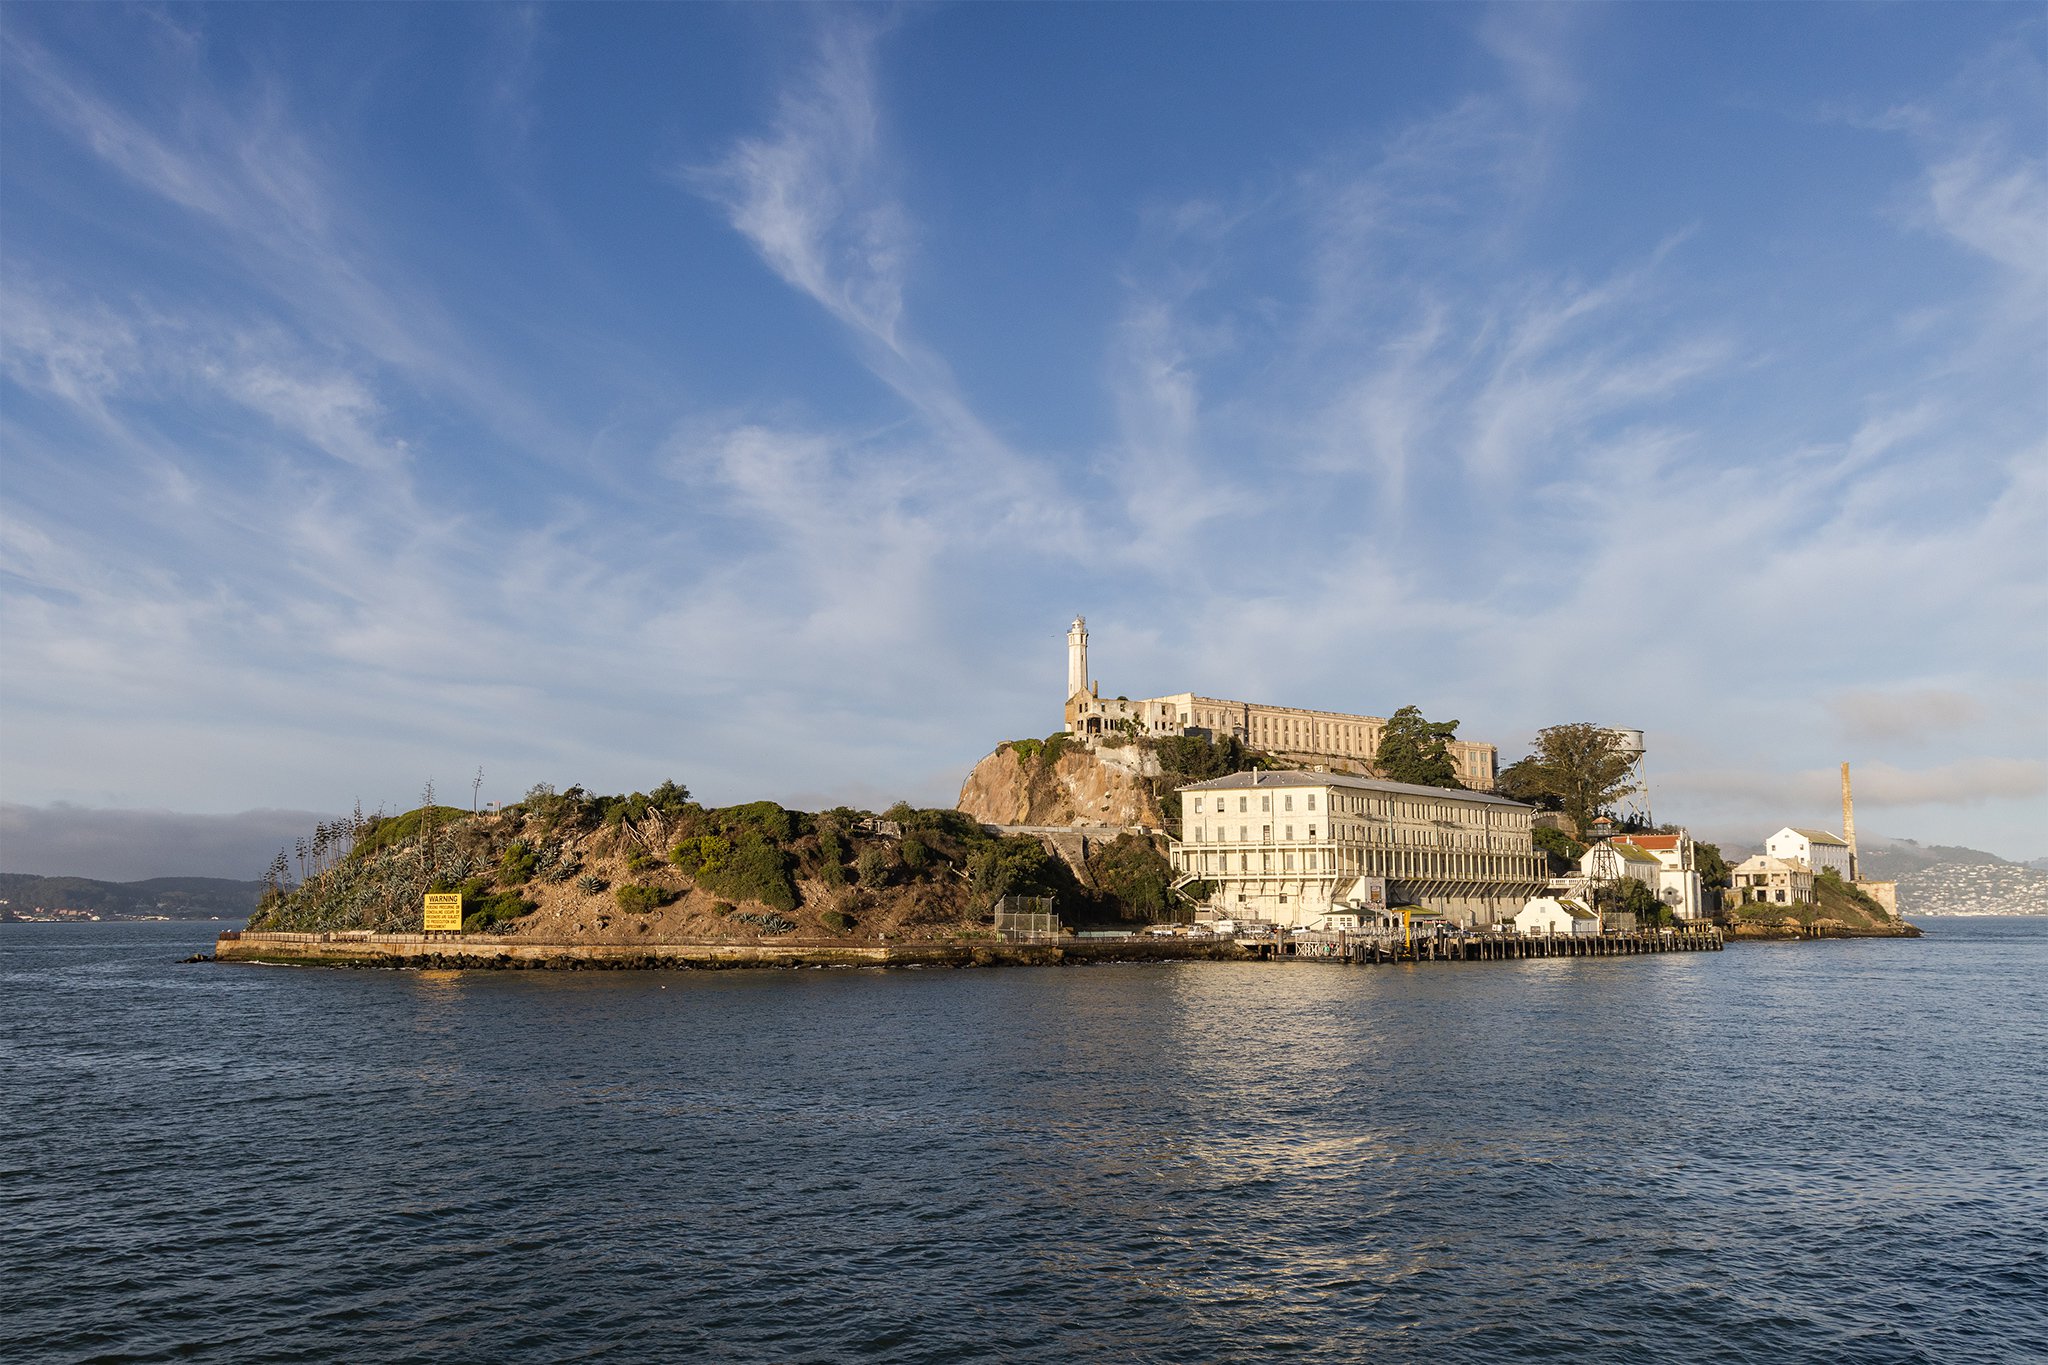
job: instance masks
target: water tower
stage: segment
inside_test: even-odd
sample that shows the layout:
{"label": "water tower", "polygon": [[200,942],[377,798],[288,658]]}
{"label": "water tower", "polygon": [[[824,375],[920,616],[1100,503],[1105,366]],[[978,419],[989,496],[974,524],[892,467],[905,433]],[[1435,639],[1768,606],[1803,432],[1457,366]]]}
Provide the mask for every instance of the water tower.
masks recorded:
{"label": "water tower", "polygon": [[1629,761],[1628,777],[1632,787],[1627,794],[1628,806],[1624,814],[1630,821],[1645,826],[1653,826],[1644,763],[1646,749],[1644,732],[1639,729],[1610,727],[1607,732],[1613,739],[1616,752]]}

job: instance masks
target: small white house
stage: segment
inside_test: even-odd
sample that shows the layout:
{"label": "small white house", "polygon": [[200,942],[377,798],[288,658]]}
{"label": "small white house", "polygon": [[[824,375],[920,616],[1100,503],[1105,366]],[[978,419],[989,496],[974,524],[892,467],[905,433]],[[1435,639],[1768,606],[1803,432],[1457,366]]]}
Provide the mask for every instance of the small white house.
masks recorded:
{"label": "small white house", "polygon": [[1732,889],[1740,902],[1784,904],[1812,902],[1813,896],[1814,872],[1805,865],[1765,854],[1756,854],[1745,860],[1731,871]]}
{"label": "small white house", "polygon": [[1851,879],[1849,848],[1844,840],[1827,831],[1785,827],[1765,840],[1764,852],[1768,856],[1803,866],[1815,873],[1831,868],[1845,881]]}
{"label": "small white house", "polygon": [[1566,897],[1536,897],[1527,901],[1522,910],[1516,913],[1511,922],[1518,933],[1528,937],[1577,936],[1593,936],[1600,932],[1600,917],[1582,902]]}

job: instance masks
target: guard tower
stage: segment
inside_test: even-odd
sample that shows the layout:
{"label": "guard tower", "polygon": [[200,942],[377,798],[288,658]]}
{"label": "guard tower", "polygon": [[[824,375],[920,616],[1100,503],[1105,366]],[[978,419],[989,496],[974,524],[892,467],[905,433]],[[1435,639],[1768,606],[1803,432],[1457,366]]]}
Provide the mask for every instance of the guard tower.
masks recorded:
{"label": "guard tower", "polygon": [[1088,663],[1087,659],[1088,635],[1083,616],[1077,614],[1067,634],[1068,648],[1068,676],[1067,691],[1063,700],[1069,700],[1088,689]]}

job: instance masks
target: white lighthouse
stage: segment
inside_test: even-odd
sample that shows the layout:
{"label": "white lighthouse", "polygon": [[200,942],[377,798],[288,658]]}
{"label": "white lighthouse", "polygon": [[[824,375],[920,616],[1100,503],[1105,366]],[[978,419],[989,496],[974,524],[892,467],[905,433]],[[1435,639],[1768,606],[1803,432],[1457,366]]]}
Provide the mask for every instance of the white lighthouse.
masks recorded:
{"label": "white lighthouse", "polygon": [[1068,631],[1068,681],[1067,700],[1086,691],[1088,684],[1088,671],[1087,654],[1088,636],[1083,616],[1077,615]]}

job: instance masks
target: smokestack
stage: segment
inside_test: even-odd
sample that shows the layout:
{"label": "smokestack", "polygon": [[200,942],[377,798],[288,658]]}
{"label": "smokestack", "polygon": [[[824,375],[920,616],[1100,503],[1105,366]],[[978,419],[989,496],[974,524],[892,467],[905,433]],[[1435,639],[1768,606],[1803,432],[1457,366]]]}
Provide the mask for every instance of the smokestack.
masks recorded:
{"label": "smokestack", "polygon": [[1850,875],[1849,880],[1853,883],[1858,877],[1858,856],[1853,811],[1853,801],[1849,762],[1841,763],[1841,781],[1843,837],[1847,845]]}

